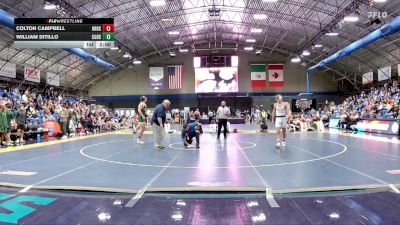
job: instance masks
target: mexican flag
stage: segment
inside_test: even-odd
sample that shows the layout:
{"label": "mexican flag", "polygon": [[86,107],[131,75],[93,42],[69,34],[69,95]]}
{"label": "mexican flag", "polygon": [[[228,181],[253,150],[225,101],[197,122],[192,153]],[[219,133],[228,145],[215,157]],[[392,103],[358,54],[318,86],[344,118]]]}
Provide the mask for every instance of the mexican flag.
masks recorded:
{"label": "mexican flag", "polygon": [[265,88],[266,86],[266,65],[264,64],[255,64],[251,65],[251,84],[252,88]]}
{"label": "mexican flag", "polygon": [[283,73],[284,65],[282,64],[269,64],[268,66],[269,82],[270,86],[279,88],[284,87],[284,80]]}

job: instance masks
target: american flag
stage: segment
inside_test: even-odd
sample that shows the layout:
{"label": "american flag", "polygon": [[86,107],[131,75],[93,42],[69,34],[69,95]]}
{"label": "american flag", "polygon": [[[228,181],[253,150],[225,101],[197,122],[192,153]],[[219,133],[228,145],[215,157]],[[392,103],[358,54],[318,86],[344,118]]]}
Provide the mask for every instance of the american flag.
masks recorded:
{"label": "american flag", "polygon": [[169,89],[182,89],[182,79],[183,75],[182,70],[183,69],[182,66],[168,66],[167,68],[167,72],[169,80]]}

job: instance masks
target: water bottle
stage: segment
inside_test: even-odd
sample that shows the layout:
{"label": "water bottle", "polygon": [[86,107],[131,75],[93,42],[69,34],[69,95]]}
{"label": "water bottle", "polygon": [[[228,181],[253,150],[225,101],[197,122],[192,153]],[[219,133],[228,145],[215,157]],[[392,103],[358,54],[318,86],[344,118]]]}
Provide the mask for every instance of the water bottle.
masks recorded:
{"label": "water bottle", "polygon": [[37,134],[37,142],[41,142],[41,135],[39,134]]}

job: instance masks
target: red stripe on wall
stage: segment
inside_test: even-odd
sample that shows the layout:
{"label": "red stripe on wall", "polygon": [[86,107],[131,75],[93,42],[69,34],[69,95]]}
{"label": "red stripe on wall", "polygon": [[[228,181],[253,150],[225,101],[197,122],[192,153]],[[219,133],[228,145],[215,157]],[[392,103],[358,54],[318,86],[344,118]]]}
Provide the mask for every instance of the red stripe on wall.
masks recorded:
{"label": "red stripe on wall", "polygon": [[268,69],[271,70],[283,70],[284,66],[283,64],[270,64],[269,66],[268,64]]}

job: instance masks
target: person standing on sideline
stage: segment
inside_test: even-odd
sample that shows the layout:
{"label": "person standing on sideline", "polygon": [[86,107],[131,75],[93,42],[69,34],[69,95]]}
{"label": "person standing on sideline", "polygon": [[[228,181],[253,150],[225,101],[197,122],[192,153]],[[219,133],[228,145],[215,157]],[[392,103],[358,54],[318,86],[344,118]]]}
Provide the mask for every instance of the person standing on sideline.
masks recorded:
{"label": "person standing on sideline", "polygon": [[226,102],[224,101],[222,101],[221,103],[221,107],[220,105],[217,110],[216,117],[218,125],[218,134],[217,139],[221,138],[220,137],[221,129],[223,125],[224,127],[224,138],[226,138],[228,129],[227,128],[227,119],[228,119],[230,114],[230,110],[229,107],[226,106]]}
{"label": "person standing on sideline", "polygon": [[214,116],[212,111],[210,109],[208,113],[209,124],[211,124],[213,119],[213,115]]}
{"label": "person standing on sideline", "polygon": [[147,104],[146,106],[147,98],[146,96],[141,96],[139,105],[138,106],[138,119],[139,127],[138,132],[137,143],[142,144],[144,144],[142,137],[146,127],[147,119],[146,110]]}
{"label": "person standing on sideline", "polygon": [[151,122],[153,128],[153,132],[155,143],[154,147],[157,149],[162,149],[166,147],[164,146],[163,145],[163,139],[165,135],[165,130],[164,125],[166,121],[166,111],[170,106],[171,102],[169,100],[165,100],[160,104],[158,104],[154,110],[154,111]]}
{"label": "person standing on sideline", "polygon": [[[285,141],[286,141],[287,120],[291,117],[291,111],[289,103],[282,100],[282,95],[279,94],[275,96],[276,102],[274,105],[272,115],[272,121],[275,121],[275,126],[277,130],[276,137],[277,142],[276,147],[285,147],[286,145]],[[282,130],[282,146],[280,142],[281,138],[281,128]]]}
{"label": "person standing on sideline", "polygon": [[12,144],[11,141],[11,136],[10,138],[12,127],[13,129],[12,122],[13,120],[14,122],[14,113],[11,111],[12,105],[8,103],[6,105],[6,109],[7,127],[8,127],[7,131],[5,135],[6,146],[14,146],[13,142]]}
{"label": "person standing on sideline", "polygon": [[20,104],[19,109],[15,114],[15,118],[17,126],[17,134],[18,138],[16,142],[18,143],[16,144],[21,144],[25,143],[24,138],[24,134],[26,123],[27,118],[26,113],[25,107],[22,104],[21,106]]}
{"label": "person standing on sideline", "polygon": [[63,139],[69,137],[67,136],[68,130],[68,119],[69,115],[68,111],[64,105],[62,105],[60,113],[60,118],[61,128],[63,135],[62,137]]}

